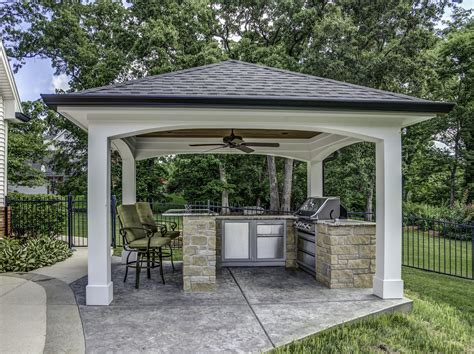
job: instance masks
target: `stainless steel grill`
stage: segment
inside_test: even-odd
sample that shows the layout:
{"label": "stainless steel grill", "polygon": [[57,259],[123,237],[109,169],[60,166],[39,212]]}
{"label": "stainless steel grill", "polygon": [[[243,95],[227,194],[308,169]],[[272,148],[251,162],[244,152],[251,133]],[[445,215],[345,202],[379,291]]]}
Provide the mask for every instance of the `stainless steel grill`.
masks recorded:
{"label": "stainless steel grill", "polygon": [[316,224],[318,220],[334,220],[347,218],[347,211],[340,203],[340,197],[310,197],[303,203],[296,213],[298,219],[295,224],[297,239],[297,263],[302,269],[310,273],[315,274],[316,264],[316,247],[317,231]]}

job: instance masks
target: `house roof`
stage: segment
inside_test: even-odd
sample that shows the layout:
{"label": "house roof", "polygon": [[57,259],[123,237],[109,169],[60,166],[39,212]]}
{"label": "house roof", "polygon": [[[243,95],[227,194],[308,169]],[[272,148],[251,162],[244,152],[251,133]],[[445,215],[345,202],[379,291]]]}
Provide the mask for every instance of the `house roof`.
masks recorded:
{"label": "house roof", "polygon": [[409,96],[285,70],[233,60],[222,62],[144,78],[67,94],[46,94],[41,96],[50,107],[73,105],[102,106],[114,105],[129,106],[168,106],[173,105],[184,106],[188,105],[274,107],[315,108],[430,112],[449,112],[455,104],[429,101]]}

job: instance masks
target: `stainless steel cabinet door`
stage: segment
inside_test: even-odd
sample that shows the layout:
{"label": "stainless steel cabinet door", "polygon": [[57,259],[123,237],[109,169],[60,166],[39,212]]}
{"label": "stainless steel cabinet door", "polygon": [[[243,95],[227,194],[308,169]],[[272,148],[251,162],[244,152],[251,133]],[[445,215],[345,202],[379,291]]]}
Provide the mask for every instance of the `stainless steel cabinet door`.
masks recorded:
{"label": "stainless steel cabinet door", "polygon": [[250,223],[246,222],[231,222],[227,221],[224,225],[224,234],[223,244],[224,250],[223,255],[225,260],[239,260],[250,259]]}
{"label": "stainless steel cabinet door", "polygon": [[284,237],[272,237],[266,236],[264,237],[257,237],[257,259],[280,259],[284,257],[284,250],[283,246]]}

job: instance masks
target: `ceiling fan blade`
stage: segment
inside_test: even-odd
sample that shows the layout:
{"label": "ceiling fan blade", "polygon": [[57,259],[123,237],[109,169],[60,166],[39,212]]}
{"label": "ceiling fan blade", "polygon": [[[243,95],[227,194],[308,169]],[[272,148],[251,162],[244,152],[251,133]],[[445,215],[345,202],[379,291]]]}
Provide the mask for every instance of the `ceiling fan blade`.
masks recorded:
{"label": "ceiling fan blade", "polygon": [[240,144],[246,146],[261,147],[280,147],[280,144],[278,143],[268,143],[250,142],[247,142]]}
{"label": "ceiling fan blade", "polygon": [[206,153],[220,149],[227,147],[225,146],[221,146],[207,150],[206,150],[201,153]]}
{"label": "ceiling fan blade", "polygon": [[194,147],[198,147],[213,146],[217,146],[224,147],[227,145],[225,144],[220,143],[216,144],[189,144],[189,146]]}
{"label": "ceiling fan blade", "polygon": [[246,153],[250,153],[254,152],[254,150],[244,145],[236,145],[235,148]]}

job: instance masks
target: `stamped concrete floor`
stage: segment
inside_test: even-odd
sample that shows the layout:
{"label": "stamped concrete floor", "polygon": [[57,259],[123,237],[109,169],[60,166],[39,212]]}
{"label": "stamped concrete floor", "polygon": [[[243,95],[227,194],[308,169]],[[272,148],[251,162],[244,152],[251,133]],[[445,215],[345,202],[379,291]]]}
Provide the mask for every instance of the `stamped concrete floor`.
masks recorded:
{"label": "stamped concrete floor", "polygon": [[134,289],[134,275],[130,274],[126,284],[122,281],[124,266],[113,263],[114,299],[110,306],[85,306],[85,288],[87,281],[86,276],[71,284],[77,300],[82,318],[86,342],[86,353],[116,352],[190,352],[256,352],[265,351],[341,323],[384,311],[407,310],[412,306],[410,300],[381,300],[371,294],[371,289],[328,289],[319,284],[309,275],[301,271],[272,267],[250,268],[222,268],[218,274],[218,290],[213,293],[183,293],[182,288],[181,264],[174,273],[168,265],[165,269],[166,285],[162,285],[159,279],[159,272],[152,273],[152,279],[148,280],[143,271],[140,290]]}

